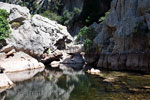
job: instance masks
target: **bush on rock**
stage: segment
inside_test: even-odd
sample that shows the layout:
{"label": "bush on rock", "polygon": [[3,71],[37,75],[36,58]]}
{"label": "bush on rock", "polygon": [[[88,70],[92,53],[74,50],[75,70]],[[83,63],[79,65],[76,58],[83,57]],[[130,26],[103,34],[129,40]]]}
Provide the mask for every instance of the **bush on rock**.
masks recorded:
{"label": "bush on rock", "polygon": [[10,29],[9,24],[7,20],[7,19],[9,15],[9,14],[6,10],[0,9],[0,40],[4,39],[8,37],[9,37]]}

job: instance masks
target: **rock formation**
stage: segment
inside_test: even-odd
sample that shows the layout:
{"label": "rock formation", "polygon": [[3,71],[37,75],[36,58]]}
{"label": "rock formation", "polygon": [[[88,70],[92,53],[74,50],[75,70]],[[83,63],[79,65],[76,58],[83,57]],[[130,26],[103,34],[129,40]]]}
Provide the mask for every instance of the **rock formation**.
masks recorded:
{"label": "rock formation", "polygon": [[[26,7],[22,7],[17,5],[4,3],[0,2],[0,8],[2,9],[6,9],[9,13],[10,11],[10,15],[8,19],[11,27],[11,31],[10,38],[5,39],[6,42],[2,49],[0,49],[0,51],[6,53],[6,56],[11,55],[15,55],[15,52],[19,52],[20,51],[25,53],[35,58],[44,63],[49,63],[53,61],[60,61],[60,59],[63,58],[60,62],[64,62],[68,57],[66,59],[64,55],[70,54],[68,53],[74,54],[79,53],[77,49],[76,51],[75,49],[79,48],[80,50],[79,46],[74,46],[74,41],[70,34],[68,32],[66,27],[59,24],[55,21],[52,21],[47,18],[43,17],[39,15],[35,15],[31,17],[31,16],[28,9]],[[75,48],[73,53],[69,50],[73,48]],[[79,59],[80,58],[83,60],[82,56],[79,55]],[[15,56],[11,58],[11,59],[15,59]],[[11,50],[15,50],[14,52]],[[74,62],[72,61],[72,63],[76,63]],[[71,58],[73,57],[71,56],[70,56]],[[8,61],[10,61],[9,58]],[[28,69],[28,67],[25,68]],[[68,50],[69,52],[66,51]]]}
{"label": "rock formation", "polygon": [[109,16],[106,19],[102,24],[102,28],[101,26],[99,32],[98,36],[94,39],[94,43],[98,46],[99,49],[97,50],[99,55],[97,60],[96,58],[93,62],[97,62],[97,67],[115,70],[128,70],[139,71],[150,72],[149,61],[150,56],[149,53],[149,49],[150,43],[149,39],[150,29],[150,19],[149,21],[150,13],[150,1],[148,0],[113,0],[111,4],[111,8]]}
{"label": "rock formation", "polygon": [[[61,54],[66,54],[65,52],[66,48],[68,51],[72,45],[74,40],[68,32],[66,27],[59,24],[55,21],[52,21],[47,18],[43,17],[39,15],[35,15],[31,17],[29,11],[26,7],[22,7],[17,5],[4,3],[0,2],[0,9],[6,9],[10,14],[8,19],[11,29],[11,33],[9,38],[6,38],[4,44],[2,43],[0,50],[0,65],[1,69],[5,69],[0,71],[5,73],[12,72],[22,71],[40,68],[44,68],[44,63],[48,62],[49,63],[56,60],[60,60],[63,55]],[[64,56],[62,62],[65,60]],[[0,82],[0,84],[3,83],[4,82]],[[42,61],[43,63],[39,62]]]}
{"label": "rock formation", "polygon": [[[72,40],[72,38],[68,32],[65,26],[63,26],[54,21],[52,21],[39,15],[34,15],[31,19],[29,11],[27,8],[4,3],[0,3],[2,5],[0,8],[4,9],[5,8],[6,10],[11,12],[10,17],[9,16],[11,27],[13,23],[20,23],[20,26],[16,27],[18,28],[13,28],[13,26],[11,30],[12,32],[10,38],[6,39],[7,46],[0,50],[5,52],[12,48],[16,49],[18,51],[24,51],[24,52],[33,56],[39,57],[46,52],[50,51],[48,52],[50,53],[55,51],[58,49],[67,49],[66,44],[71,42]],[[23,9],[27,9],[28,10],[23,10]],[[10,9],[8,10],[7,8],[8,8]],[[11,8],[8,7],[10,7],[11,5]],[[23,11],[25,12],[20,12]]]}
{"label": "rock formation", "polygon": [[5,69],[4,70],[5,73],[9,72],[13,72],[22,71],[34,69],[40,68],[44,68],[44,64],[43,64],[39,62],[35,59],[28,55],[22,52],[18,52],[16,53],[15,53],[9,57],[5,56],[7,57],[0,58],[0,66]]}

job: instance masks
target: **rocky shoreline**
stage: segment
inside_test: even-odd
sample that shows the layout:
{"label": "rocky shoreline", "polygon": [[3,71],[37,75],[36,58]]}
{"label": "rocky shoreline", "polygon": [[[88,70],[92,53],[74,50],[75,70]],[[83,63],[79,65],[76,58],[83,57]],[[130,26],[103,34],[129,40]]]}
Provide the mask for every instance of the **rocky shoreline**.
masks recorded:
{"label": "rocky shoreline", "polygon": [[103,22],[99,24],[100,23],[95,23],[88,27],[90,28],[94,28],[95,30],[98,34],[93,41],[94,43],[93,48],[89,49],[89,50],[85,55],[86,60],[88,64],[94,64],[96,68],[101,68],[113,70],[122,70],[142,72],[150,73],[150,67],[149,63],[150,63],[149,59],[150,53],[149,54],[150,48],[150,41],[149,36],[150,38],[150,19],[149,21],[150,14],[149,10],[150,6],[150,4],[149,0],[141,1],[143,0],[112,0],[111,5],[111,9],[109,10],[109,14]]}
{"label": "rocky shoreline", "polygon": [[97,66],[98,68],[102,68],[112,70],[129,71],[133,71],[142,72],[149,73],[150,71],[150,65],[149,67],[150,61],[149,62],[150,56],[150,54],[148,53],[130,53],[126,54],[105,54],[101,55],[98,61]]}
{"label": "rocky shoreline", "polygon": [[[37,15],[31,16],[31,15],[28,8],[17,5],[0,2],[0,9],[3,9],[8,10],[6,11],[10,13],[8,20],[11,28],[11,33],[9,38],[7,38],[0,43],[0,68],[1,74],[0,88],[11,86],[13,85],[14,78],[9,76],[11,75],[9,73],[23,72],[29,70],[42,69],[46,68],[44,64],[48,64],[52,67],[58,67],[59,69],[60,64],[69,64],[68,68],[70,66],[75,69],[80,69],[84,63],[84,61],[81,55],[80,56],[80,51],[83,47],[80,45],[75,45],[75,41],[68,31],[66,27],[59,24],[55,21],[52,21],[47,18]],[[81,65],[79,66],[74,66],[75,63]]]}
{"label": "rocky shoreline", "polygon": [[149,73],[150,71],[150,60],[149,62],[150,55],[149,51],[150,47],[149,32],[150,34],[150,16],[149,9],[150,5],[148,0],[143,1],[133,0],[124,0],[120,1],[116,0],[112,0],[110,12],[107,18],[101,23],[95,23],[89,26],[89,28],[94,28],[98,34],[93,41],[93,45],[88,52],[85,52],[84,56],[80,53],[84,50],[82,45],[77,45],[75,40],[68,31],[66,26],[61,25],[56,22],[37,14],[32,16],[31,15],[28,8],[17,5],[0,2],[0,9],[6,9],[10,14],[8,19],[11,30],[10,38],[5,39],[0,45],[0,65],[2,73],[13,72],[35,69],[44,68],[44,64],[48,64],[52,67],[61,69],[60,65],[62,64],[68,67],[75,69],[81,69],[85,63],[93,66],[97,68],[102,68],[112,70],[120,70],[137,71]]}

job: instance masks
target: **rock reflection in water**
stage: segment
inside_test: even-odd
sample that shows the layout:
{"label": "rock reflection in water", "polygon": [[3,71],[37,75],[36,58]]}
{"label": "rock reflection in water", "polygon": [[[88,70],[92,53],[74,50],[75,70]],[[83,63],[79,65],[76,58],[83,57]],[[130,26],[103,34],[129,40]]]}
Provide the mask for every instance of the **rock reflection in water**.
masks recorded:
{"label": "rock reflection in water", "polygon": [[6,74],[11,81],[16,82],[21,82],[32,78],[39,72],[41,72],[45,69],[43,68],[38,68],[40,69],[29,70],[20,72],[6,73]]}
{"label": "rock reflection in water", "polygon": [[[21,76],[17,75],[16,76],[17,78],[11,76],[13,75],[9,74],[9,77],[14,81],[18,83],[15,84],[17,85],[13,88],[9,90],[5,91],[5,96],[2,96],[7,100],[68,100],[70,96],[71,93],[75,87],[75,82],[76,84],[79,80],[79,78],[77,77],[84,75],[84,72],[82,71],[75,72],[70,70],[68,71],[66,70],[62,71],[48,70],[44,69],[46,70],[41,73],[40,73],[33,78],[29,81],[26,81],[19,83],[18,82],[24,80],[24,79],[21,80]],[[27,78],[25,74],[25,80]]]}

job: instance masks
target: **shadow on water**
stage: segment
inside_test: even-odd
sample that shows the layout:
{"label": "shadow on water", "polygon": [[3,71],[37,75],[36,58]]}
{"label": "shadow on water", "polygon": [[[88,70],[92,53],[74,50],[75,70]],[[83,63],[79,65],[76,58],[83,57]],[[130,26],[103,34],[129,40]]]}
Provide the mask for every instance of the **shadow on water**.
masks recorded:
{"label": "shadow on water", "polygon": [[38,71],[27,71],[24,73],[22,72],[18,73],[8,74],[8,77],[15,82],[16,85],[12,88],[1,93],[0,96],[1,100],[150,100],[150,75],[144,75],[131,73],[119,72],[112,71],[110,72],[101,72],[101,74],[97,75],[90,75],[81,70],[79,71],[73,71],[72,69],[68,69],[64,67],[63,66],[62,70],[49,69],[45,69],[44,71],[37,74]]}

